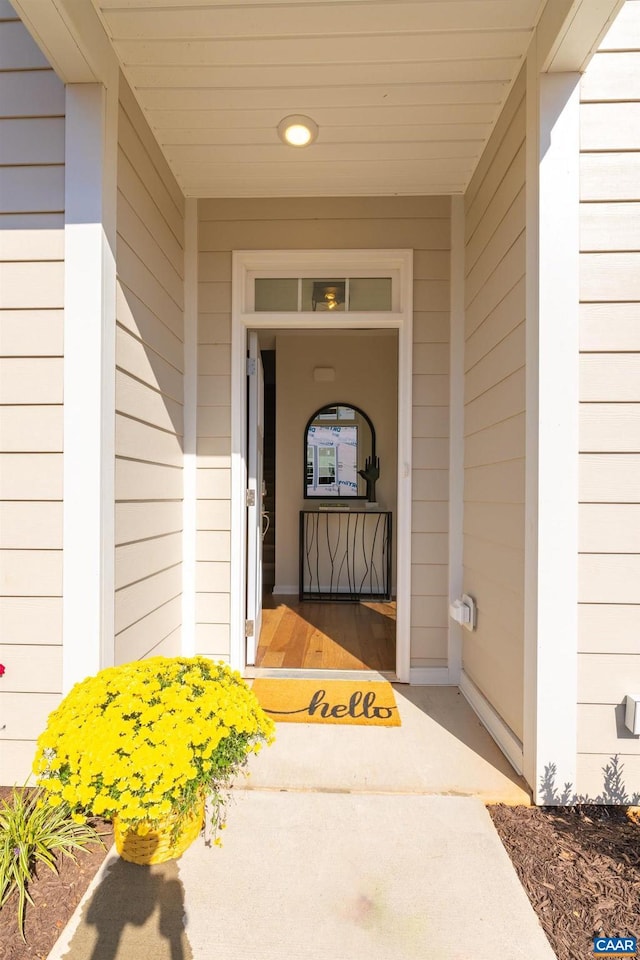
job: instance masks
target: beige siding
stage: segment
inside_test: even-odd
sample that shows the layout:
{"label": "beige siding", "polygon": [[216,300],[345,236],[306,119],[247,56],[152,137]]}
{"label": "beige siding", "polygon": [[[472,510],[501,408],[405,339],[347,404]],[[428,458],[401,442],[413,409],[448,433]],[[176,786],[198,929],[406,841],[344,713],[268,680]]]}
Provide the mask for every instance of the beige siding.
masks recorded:
{"label": "beige siding", "polygon": [[640,607],[640,286],[637,279],[640,262],[640,233],[637,206],[640,163],[640,3],[628,1],[582,79],[581,94],[580,457],[578,732],[578,792],[597,796],[603,789],[602,767],[617,753],[625,767],[623,775],[628,792],[640,791],[640,743],[624,727],[622,702],[625,695],[640,690],[640,650],[638,643]]}
{"label": "beige siding", "polygon": [[180,652],[181,598],[183,339],[183,198],[125,82],[121,78],[118,136],[116,399],[116,462],[115,649],[116,663],[157,654],[174,655]]}
{"label": "beige siding", "polygon": [[62,428],[64,225],[64,89],[8,3],[3,6],[0,24],[0,47],[3,57],[0,79],[0,360],[0,662],[6,665],[0,721],[0,783],[23,782],[29,771],[36,738],[61,692],[62,600]]}
{"label": "beige siding", "polygon": [[464,413],[465,432],[464,467],[464,587],[478,602],[478,626],[473,635],[465,635],[462,667],[518,738],[522,738],[524,591],[525,324],[525,76],[521,72],[465,196],[465,348]]}
{"label": "beige siding", "polygon": [[198,448],[197,643],[199,652],[229,658],[229,570],[230,425],[231,251],[235,249],[414,248],[414,489],[411,660],[413,666],[443,665],[447,655],[448,414],[449,272],[450,204],[448,198],[407,198],[211,200],[199,202],[200,231]]}

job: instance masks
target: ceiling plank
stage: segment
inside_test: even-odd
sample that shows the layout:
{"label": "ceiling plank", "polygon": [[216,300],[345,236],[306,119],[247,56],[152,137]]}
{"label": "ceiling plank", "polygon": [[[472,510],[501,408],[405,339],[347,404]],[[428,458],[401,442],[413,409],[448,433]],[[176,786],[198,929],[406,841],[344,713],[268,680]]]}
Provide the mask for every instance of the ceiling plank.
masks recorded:
{"label": "ceiling plank", "polygon": [[360,37],[383,33],[433,33],[441,31],[529,30],[534,19],[538,5],[537,0],[510,2],[503,0],[434,0],[428,3],[387,3],[381,2],[328,4],[320,3],[269,4],[254,6],[232,4],[218,7],[214,4],[198,7],[162,9],[156,6],[145,11],[136,6],[130,9],[111,9],[102,2],[103,16],[114,40],[187,39],[253,38],[264,40],[283,37],[356,35]]}
{"label": "ceiling plank", "polygon": [[[238,65],[327,64],[414,62],[502,58],[521,58],[526,49],[531,35],[528,30],[492,31],[427,33],[406,35],[395,34],[355,37],[331,36],[284,39],[278,38],[235,40],[195,40],[190,43],[191,54],[190,65],[194,68],[207,65],[228,66]],[[180,44],[159,45],[154,63],[162,63],[162,55],[169,56],[172,49],[179,50]],[[153,45],[141,41],[140,48],[145,51]],[[120,56],[120,42],[116,39],[114,44]]]}
{"label": "ceiling plank", "polygon": [[[390,182],[388,174],[365,180],[356,176],[348,178],[332,178],[330,184],[325,177],[314,180],[307,178],[303,181],[285,179],[279,184],[255,175],[250,181],[245,176],[234,179],[214,180],[209,176],[191,180],[185,186],[185,195],[189,197],[206,198],[237,198],[307,197],[418,196],[449,196],[464,193],[464,181],[452,177],[432,178],[415,173],[412,177],[402,176]],[[337,228],[334,235],[340,238],[340,245],[348,245],[347,237]],[[406,235],[399,245],[409,245]],[[259,237],[253,232],[254,241],[259,247]],[[387,234],[384,243],[391,246],[390,238]]]}
{"label": "ceiling plank", "polygon": [[[330,164],[329,179],[338,179],[346,175],[355,177],[400,176],[412,173],[418,177],[422,175],[425,180],[432,176],[450,180],[464,179],[475,164],[472,159],[416,159],[380,160],[373,158],[366,161],[349,162],[348,160],[319,162],[313,160],[306,162],[297,161],[286,164],[261,162],[255,165],[259,167],[258,176],[265,180],[286,181],[327,178],[327,164]],[[174,163],[173,168],[184,179],[197,179],[207,175],[227,179],[242,179],[245,175],[249,180],[253,176],[252,163],[238,163],[228,162],[212,163],[183,161]]]}
{"label": "ceiling plank", "polygon": [[258,108],[276,108],[293,113],[307,113],[313,109],[315,120],[316,107],[337,108],[347,106],[388,108],[436,104],[456,106],[462,104],[500,104],[509,85],[496,83],[477,84],[401,85],[382,87],[374,86],[291,89],[287,88],[263,89],[258,88],[222,90],[199,88],[173,88],[169,85],[155,86],[137,86],[139,98],[146,108],[186,109],[211,108],[230,110],[254,110]]}
{"label": "ceiling plank", "polygon": [[[384,126],[419,124],[424,127],[435,125],[479,124],[487,131],[496,114],[497,104],[461,104],[374,106],[334,106],[329,104],[314,110],[315,119],[321,127]],[[154,131],[192,129],[215,130],[242,130],[260,127],[276,127],[283,115],[281,107],[235,111],[231,109],[191,109],[186,101],[182,109],[163,109],[163,100],[152,91],[143,91],[139,99],[147,108],[147,117]],[[285,108],[293,112],[297,112],[290,102]]]}
{"label": "ceiling plank", "polygon": [[[119,48],[123,65],[131,72],[151,67],[166,76],[165,70],[185,77],[185,82],[215,87],[266,87],[289,86],[296,87],[399,83],[489,82],[493,81],[510,82],[521,62],[521,57],[479,59],[460,61],[449,60],[399,63],[347,63],[248,65],[220,66],[210,62],[198,66],[189,55],[189,44],[181,44],[181,56],[170,62],[162,59],[152,60],[149,48],[138,56],[133,45],[129,54]],[[184,61],[179,72],[176,67],[178,60]]]}
{"label": "ceiling plank", "polygon": [[275,132],[271,143],[250,145],[243,149],[243,145],[164,145],[164,153],[170,164],[180,166],[184,164],[245,163],[276,164],[288,168],[300,165],[349,162],[366,163],[373,161],[399,161],[476,158],[481,149],[482,141],[443,141],[358,143],[336,142],[332,143],[316,142],[313,151],[300,150],[295,152],[278,140]]}
{"label": "ceiling plank", "polygon": [[[372,145],[377,143],[406,142],[471,141],[477,143],[483,142],[486,131],[485,125],[480,123],[467,124],[446,124],[432,125],[420,124],[361,126],[348,125],[342,126],[322,126],[321,144],[339,143],[344,144],[362,143]],[[246,128],[217,128],[165,129],[156,131],[165,148],[171,145],[203,144],[220,145],[243,145],[272,143],[276,134],[276,124]]]}

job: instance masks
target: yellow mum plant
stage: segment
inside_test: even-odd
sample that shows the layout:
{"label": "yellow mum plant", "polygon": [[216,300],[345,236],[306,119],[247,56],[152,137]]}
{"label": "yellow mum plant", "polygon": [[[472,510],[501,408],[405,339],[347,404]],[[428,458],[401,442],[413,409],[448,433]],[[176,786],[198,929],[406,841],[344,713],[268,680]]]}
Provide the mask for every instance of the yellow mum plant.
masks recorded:
{"label": "yellow mum plant", "polygon": [[204,658],[157,657],[106,669],[76,685],[52,714],[38,741],[34,770],[52,805],[68,804],[77,819],[90,815],[109,819],[117,816],[122,827],[139,829],[141,824],[157,823],[169,815],[185,816],[203,795],[221,802],[221,790],[246,762],[247,756],[273,740],[274,723],[264,714],[254,695],[236,671]]}

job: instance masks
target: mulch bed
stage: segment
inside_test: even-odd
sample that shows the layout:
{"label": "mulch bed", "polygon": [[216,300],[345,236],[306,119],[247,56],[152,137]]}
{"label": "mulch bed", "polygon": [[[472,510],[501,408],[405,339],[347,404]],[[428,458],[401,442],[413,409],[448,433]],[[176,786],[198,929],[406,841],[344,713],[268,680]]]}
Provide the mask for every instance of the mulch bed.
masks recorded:
{"label": "mulch bed", "polygon": [[[104,848],[95,844],[77,853],[77,864],[69,857],[59,858],[57,875],[43,867],[29,886],[29,892],[34,901],[34,907],[27,903],[25,914],[25,930],[26,944],[21,940],[17,923],[17,899],[14,895],[0,911],[0,957],[4,960],[45,960],[76,908],[84,893],[103,861],[113,842],[113,832],[110,823],[100,820],[92,821],[105,844]],[[0,800],[10,800],[12,792],[11,788],[0,787]]]}
{"label": "mulch bed", "polygon": [[558,960],[586,960],[593,957],[593,936],[630,936],[640,937],[640,824],[629,819],[622,806],[540,807],[511,807],[497,805],[489,808],[494,824],[544,929]]}

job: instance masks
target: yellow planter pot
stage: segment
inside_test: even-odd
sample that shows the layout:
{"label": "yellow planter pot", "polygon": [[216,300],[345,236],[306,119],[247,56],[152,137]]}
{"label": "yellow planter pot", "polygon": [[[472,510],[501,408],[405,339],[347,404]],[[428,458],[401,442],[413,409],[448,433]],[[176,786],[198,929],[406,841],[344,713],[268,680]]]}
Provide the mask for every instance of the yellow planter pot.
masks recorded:
{"label": "yellow planter pot", "polygon": [[[204,800],[200,800],[181,820],[176,830],[177,814],[170,814],[160,823],[141,825],[137,828],[122,827],[117,816],[113,820],[115,845],[118,853],[126,861],[142,865],[161,863],[171,859],[178,859],[196,838],[202,828],[204,816]],[[146,832],[138,833],[141,826]]]}

